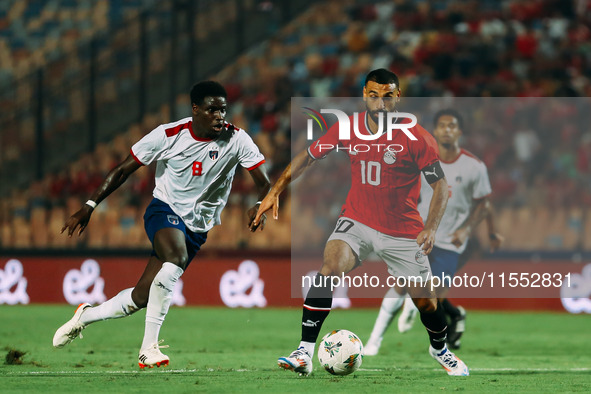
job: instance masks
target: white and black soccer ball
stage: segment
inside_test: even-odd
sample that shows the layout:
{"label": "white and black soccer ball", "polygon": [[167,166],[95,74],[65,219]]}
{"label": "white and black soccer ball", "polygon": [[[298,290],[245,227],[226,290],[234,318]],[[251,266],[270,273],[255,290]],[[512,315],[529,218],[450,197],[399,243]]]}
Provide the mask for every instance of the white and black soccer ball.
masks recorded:
{"label": "white and black soccer ball", "polygon": [[349,330],[335,330],[327,334],[322,339],[318,351],[318,359],[322,366],[330,373],[334,375],[347,375],[356,371],[362,365],[363,344],[357,335],[350,331]]}

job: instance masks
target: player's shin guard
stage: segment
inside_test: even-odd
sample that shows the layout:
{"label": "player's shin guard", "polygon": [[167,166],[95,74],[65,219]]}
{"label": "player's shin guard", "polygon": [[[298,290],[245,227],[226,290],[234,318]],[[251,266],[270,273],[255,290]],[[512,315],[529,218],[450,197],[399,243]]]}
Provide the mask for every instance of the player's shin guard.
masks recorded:
{"label": "player's shin guard", "polygon": [[323,323],[330,312],[332,303],[332,291],[330,287],[330,283],[324,275],[318,273],[313,280],[303,306],[302,323],[302,342],[315,343],[319,335]]}
{"label": "player's shin guard", "polygon": [[128,316],[134,313],[140,309],[133,301],[131,295],[133,288],[128,288],[120,292],[114,297],[95,307],[85,309],[80,318],[80,321],[85,325],[93,323],[97,321],[120,318]]}
{"label": "player's shin guard", "polygon": [[434,349],[439,350],[444,348],[447,335],[447,324],[443,308],[438,301],[437,306],[437,310],[434,312],[426,312],[420,311],[421,321],[427,330],[430,340],[431,345]]}
{"label": "player's shin guard", "polygon": [[143,349],[158,343],[158,337],[160,328],[170,307],[174,287],[184,271],[176,265],[168,262],[164,262],[160,270],[156,275],[150,287],[149,296],[146,312],[145,333],[141,348]]}

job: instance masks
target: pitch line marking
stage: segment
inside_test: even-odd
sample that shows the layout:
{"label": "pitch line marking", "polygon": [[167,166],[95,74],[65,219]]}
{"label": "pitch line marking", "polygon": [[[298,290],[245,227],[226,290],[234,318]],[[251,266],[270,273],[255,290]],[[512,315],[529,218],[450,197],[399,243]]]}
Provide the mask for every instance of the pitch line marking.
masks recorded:
{"label": "pitch line marking", "polygon": [[96,374],[111,374],[120,375],[153,373],[160,374],[183,373],[190,373],[197,372],[197,369],[179,369],[175,370],[169,370],[151,371],[153,372],[145,371],[88,371],[28,371],[24,372],[20,371],[16,372],[7,372],[6,375],[73,375]]}
{"label": "pitch line marking", "polygon": [[[587,372],[591,371],[591,368],[581,367],[583,368],[469,368],[470,371],[487,372]],[[384,368],[368,369],[361,368],[357,371],[368,372],[382,372],[387,370]],[[418,371],[421,369],[413,368],[397,368],[388,368],[388,370],[407,371]],[[434,368],[433,371],[440,371],[440,368]]]}
{"label": "pitch line marking", "polygon": [[[73,371],[12,371],[4,373],[3,375],[24,376],[29,375],[33,376],[38,375],[106,375],[127,375],[152,374],[170,374],[220,372],[228,373],[229,372],[263,372],[263,370],[238,369],[230,371],[226,370],[219,370],[209,368],[205,370],[189,369],[163,370],[157,371]],[[580,368],[471,368],[470,372],[590,372],[591,368],[582,367]],[[359,372],[385,372],[386,368],[360,368]],[[423,371],[426,369],[408,368],[388,368],[388,370],[403,371]],[[441,372],[440,368],[435,368],[431,371]]]}

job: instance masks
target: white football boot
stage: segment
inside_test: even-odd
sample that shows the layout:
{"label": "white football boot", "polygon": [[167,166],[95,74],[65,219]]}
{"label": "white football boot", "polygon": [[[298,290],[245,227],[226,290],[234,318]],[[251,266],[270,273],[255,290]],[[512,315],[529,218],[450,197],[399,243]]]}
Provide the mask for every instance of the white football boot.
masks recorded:
{"label": "white football boot", "polygon": [[303,346],[294,351],[287,357],[282,357],[278,359],[278,366],[287,370],[291,370],[297,373],[301,376],[307,376],[311,374],[313,368],[312,364],[312,360],[310,355],[307,350],[306,351]]}
{"label": "white football boot", "polygon": [[418,310],[414,304],[411,298],[407,297],[404,304],[403,308],[398,320],[398,329],[401,334],[408,331],[413,327],[417,314]]}
{"label": "white football boot", "polygon": [[374,340],[374,339],[370,337],[370,338],[363,348],[363,356],[374,356],[378,354],[381,346],[381,344],[383,337],[378,338],[380,339]]}
{"label": "white football boot", "polygon": [[159,342],[154,344],[147,348],[141,349],[138,356],[138,364],[141,369],[147,368],[152,368],[155,366],[159,367],[163,366],[168,366],[170,360],[168,356],[163,354],[159,349],[164,348],[168,348],[168,345],[160,345],[164,340],[160,340]]}
{"label": "white football boot", "polygon": [[73,341],[77,337],[83,338],[81,332],[86,326],[80,320],[81,315],[85,309],[92,306],[88,303],[81,303],[77,308],[75,312],[73,317],[56,331],[53,338],[53,346],[57,348],[61,348]]}
{"label": "white football boot", "polygon": [[450,376],[469,376],[469,372],[468,368],[462,360],[461,360],[445,346],[442,350],[437,350],[430,346],[429,349],[429,354],[436,360],[437,360]]}

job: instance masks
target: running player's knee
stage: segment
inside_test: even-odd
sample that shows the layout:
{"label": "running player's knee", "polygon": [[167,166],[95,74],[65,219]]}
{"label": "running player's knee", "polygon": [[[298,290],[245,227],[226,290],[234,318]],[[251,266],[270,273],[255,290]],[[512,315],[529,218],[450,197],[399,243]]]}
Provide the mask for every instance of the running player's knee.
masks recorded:
{"label": "running player's knee", "polygon": [[170,262],[174,264],[183,269],[185,269],[187,265],[188,261],[188,258],[187,253],[183,253],[176,255],[171,259],[167,261]]}
{"label": "running player's knee", "polygon": [[415,302],[418,310],[421,312],[428,313],[432,313],[436,311],[437,309],[437,301],[435,298],[431,299],[427,298],[422,298],[415,300]]}
{"label": "running player's knee", "polygon": [[185,269],[188,263],[188,255],[186,250],[176,249],[172,249],[163,254],[162,258],[163,262],[168,262],[174,264],[183,269]]}
{"label": "running player's knee", "polygon": [[331,260],[329,261],[324,261],[322,268],[321,267],[320,273],[325,276],[338,276],[342,274],[342,271],[339,264],[338,265],[338,261]]}

